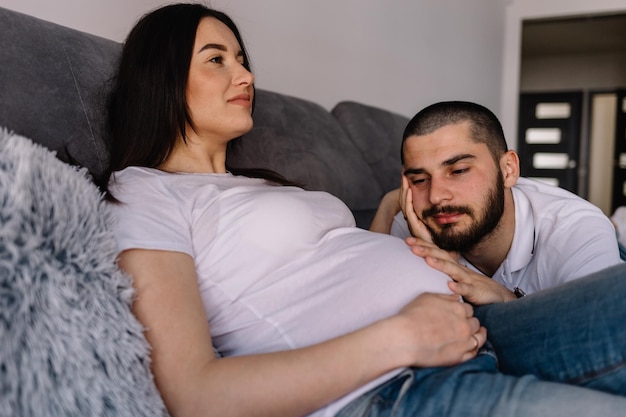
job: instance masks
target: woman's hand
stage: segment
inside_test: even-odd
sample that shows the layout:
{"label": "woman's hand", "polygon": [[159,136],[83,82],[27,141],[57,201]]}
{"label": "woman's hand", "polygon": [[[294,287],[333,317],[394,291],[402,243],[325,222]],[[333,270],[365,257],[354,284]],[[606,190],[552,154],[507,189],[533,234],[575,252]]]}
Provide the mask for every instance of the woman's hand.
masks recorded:
{"label": "woman's hand", "polygon": [[402,309],[397,317],[406,322],[404,332],[414,339],[403,345],[413,357],[411,365],[419,367],[433,367],[454,365],[473,358],[481,346],[485,343],[487,336],[486,330],[473,315],[473,309],[468,303],[462,303],[457,295],[441,294],[422,294]]}
{"label": "woman's hand", "polygon": [[[394,369],[409,366],[441,366],[452,365],[474,357],[478,348],[486,341],[486,332],[472,315],[472,307],[460,301],[458,296],[423,294],[407,305],[396,315],[342,336],[308,347],[271,353],[221,358],[216,358],[213,353],[209,326],[198,288],[193,259],[185,253],[132,249],[120,254],[119,266],[132,275],[136,294],[132,310],[146,329],[145,335],[151,345],[152,369],[158,387],[171,414],[176,417],[209,415],[230,416],[299,416],[308,414]],[[247,401],[241,402],[241,392],[246,392]]]}

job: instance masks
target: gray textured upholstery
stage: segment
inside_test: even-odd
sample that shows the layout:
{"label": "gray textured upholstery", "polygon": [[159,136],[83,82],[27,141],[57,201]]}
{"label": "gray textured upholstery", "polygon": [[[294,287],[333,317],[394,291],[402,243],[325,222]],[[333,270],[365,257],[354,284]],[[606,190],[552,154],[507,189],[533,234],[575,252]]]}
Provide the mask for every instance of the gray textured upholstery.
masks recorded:
{"label": "gray textured upholstery", "polygon": [[[0,8],[0,125],[56,151],[60,159],[87,167],[92,174],[99,175],[107,164],[102,135],[106,84],[112,74],[121,45],[116,42],[81,32],[5,9]],[[254,116],[255,128],[243,137],[242,145],[229,155],[229,163],[236,167],[255,167],[272,169],[310,189],[327,191],[339,197],[354,211],[358,226],[367,227],[382,195],[399,184],[399,144],[405,118],[384,110],[351,102],[340,103],[330,112],[313,102],[257,88],[257,104]]]}
{"label": "gray textured upholstery", "polygon": [[345,101],[336,105],[332,110],[332,114],[340,123],[373,171],[375,176],[383,190],[389,190],[399,186],[401,170],[400,162],[400,148],[403,131],[408,122],[408,118],[379,108],[349,101]]}
{"label": "gray textured upholstery", "polygon": [[115,42],[69,29],[22,14],[0,9],[0,125],[5,127],[57,151],[60,158],[67,162],[69,153],[78,164],[85,166],[93,173],[100,173],[104,169],[106,157],[103,151],[102,132],[102,103],[103,85],[110,76],[120,46]]}
{"label": "gray textured upholstery", "polygon": [[313,102],[265,91],[258,91],[253,130],[242,138],[242,147],[235,152],[231,153],[229,161],[233,166],[251,167],[261,165],[279,172],[289,179],[295,179],[309,189],[328,191],[339,197],[353,210],[370,209],[377,206],[382,190],[376,181],[372,170],[337,121],[329,112]]}

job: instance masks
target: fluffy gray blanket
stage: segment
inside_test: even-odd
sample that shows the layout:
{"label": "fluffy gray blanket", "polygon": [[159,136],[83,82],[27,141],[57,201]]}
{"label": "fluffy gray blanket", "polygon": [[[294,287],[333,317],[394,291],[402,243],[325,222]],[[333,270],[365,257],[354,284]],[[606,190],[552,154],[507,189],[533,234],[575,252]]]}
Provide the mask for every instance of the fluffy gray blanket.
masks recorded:
{"label": "fluffy gray blanket", "polygon": [[45,148],[0,128],[0,416],[163,416],[167,413],[150,374],[149,347],[144,338],[142,326],[136,321],[129,308],[133,293],[129,278],[118,270],[115,263],[115,243],[109,227],[111,220],[100,193],[90,180],[87,173],[63,163]]}

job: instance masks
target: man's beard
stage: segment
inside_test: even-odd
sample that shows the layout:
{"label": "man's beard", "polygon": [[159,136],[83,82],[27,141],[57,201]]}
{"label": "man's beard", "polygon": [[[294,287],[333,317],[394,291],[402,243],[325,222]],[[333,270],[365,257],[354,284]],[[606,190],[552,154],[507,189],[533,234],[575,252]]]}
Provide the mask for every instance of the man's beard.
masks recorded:
{"label": "man's beard", "polygon": [[426,220],[429,217],[441,213],[463,213],[475,220],[465,232],[456,232],[452,229],[456,224],[447,224],[442,226],[438,231],[425,222],[425,224],[430,233],[434,243],[439,247],[448,251],[461,252],[467,252],[489,234],[496,228],[501,218],[504,211],[504,183],[501,175],[498,171],[495,187],[491,190],[486,199],[481,218],[476,219],[473,211],[470,207],[464,206],[444,206],[442,207],[434,206],[427,209],[422,212],[422,219]]}

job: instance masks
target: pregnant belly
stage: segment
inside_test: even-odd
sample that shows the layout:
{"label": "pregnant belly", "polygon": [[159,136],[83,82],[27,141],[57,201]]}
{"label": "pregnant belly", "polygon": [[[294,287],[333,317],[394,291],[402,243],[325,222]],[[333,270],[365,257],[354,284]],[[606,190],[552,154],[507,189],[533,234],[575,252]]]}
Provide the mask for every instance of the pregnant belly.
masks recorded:
{"label": "pregnant belly", "polygon": [[449,277],[427,266],[422,259],[411,253],[409,248],[401,239],[351,228],[337,230],[326,236],[312,255],[305,257],[274,273],[272,277],[261,281],[230,305],[228,313],[211,325],[215,341],[229,354],[244,354],[265,352],[305,346],[320,342],[352,331],[394,314],[415,297],[424,292],[450,293],[447,284]]}

